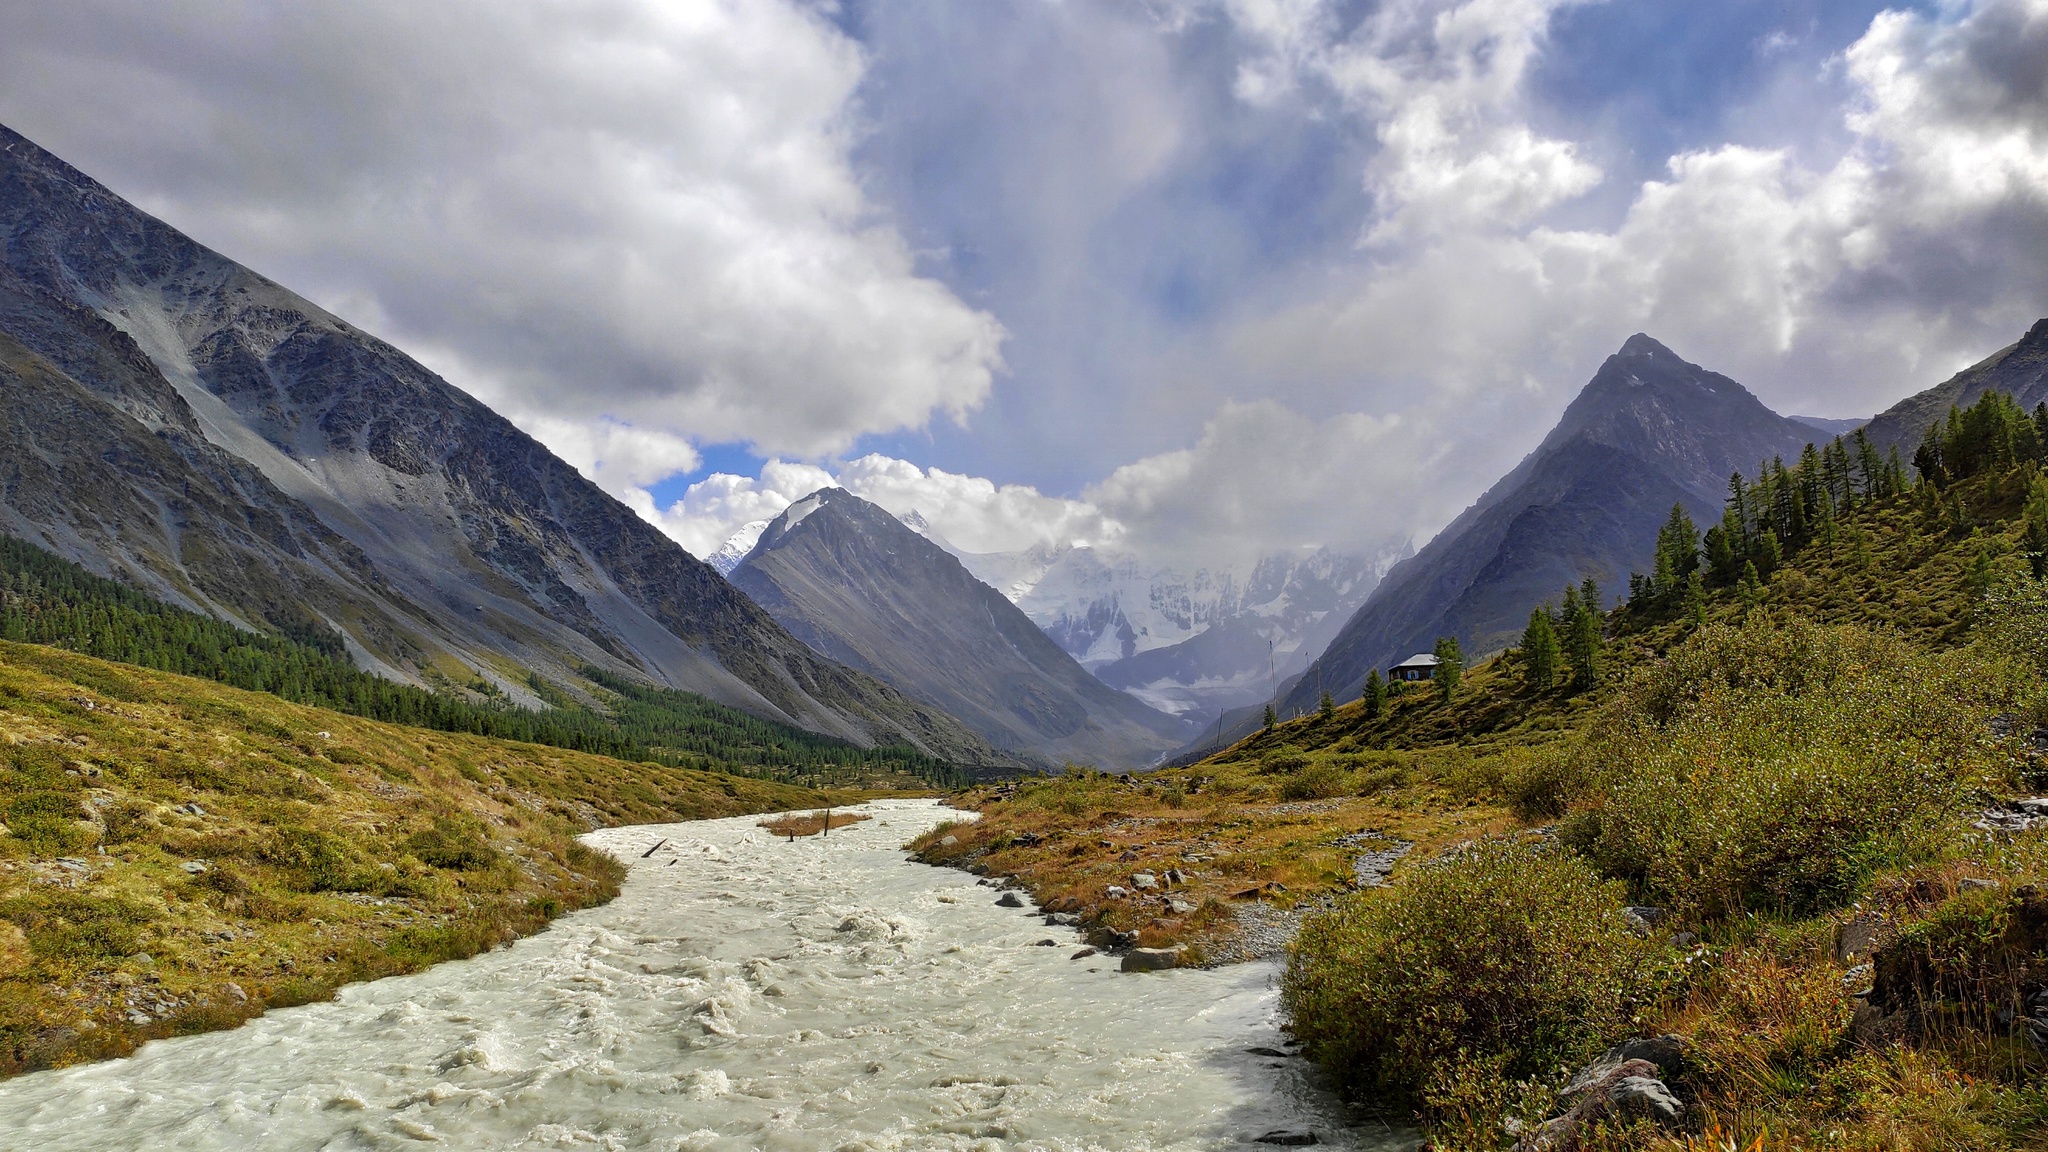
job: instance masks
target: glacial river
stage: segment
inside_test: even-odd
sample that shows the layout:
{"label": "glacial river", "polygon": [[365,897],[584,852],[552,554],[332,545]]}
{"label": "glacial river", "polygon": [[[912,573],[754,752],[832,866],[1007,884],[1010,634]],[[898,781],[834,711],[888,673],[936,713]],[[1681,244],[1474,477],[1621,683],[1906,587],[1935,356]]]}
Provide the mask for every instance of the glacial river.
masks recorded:
{"label": "glacial river", "polygon": [[1261,1148],[1251,1140],[1272,1131],[1313,1132],[1323,1147],[1411,1148],[1414,1138],[1370,1123],[1350,1126],[1303,1060],[1255,1055],[1248,1048],[1280,1048],[1273,964],[1123,975],[1111,957],[1071,960],[1080,940],[1028,911],[996,907],[997,893],[962,873],[909,862],[899,846],[950,813],[928,801],[875,803],[872,820],[790,844],[767,836],[752,818],[601,830],[588,839],[633,865],[621,897],[490,955],[343,990],[336,1002],[273,1012],[235,1031],[152,1043],[132,1058],[0,1082],[0,1148],[25,1150],[514,1149],[800,1150]]}

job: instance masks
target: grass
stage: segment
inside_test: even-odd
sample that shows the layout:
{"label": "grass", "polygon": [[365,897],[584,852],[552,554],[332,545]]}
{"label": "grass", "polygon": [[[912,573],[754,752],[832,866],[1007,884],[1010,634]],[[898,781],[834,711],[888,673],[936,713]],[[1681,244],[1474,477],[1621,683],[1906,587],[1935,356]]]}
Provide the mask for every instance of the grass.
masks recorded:
{"label": "grass", "polygon": [[778,836],[791,838],[829,833],[829,829],[843,827],[871,819],[866,813],[824,810],[812,813],[790,813],[760,822],[759,826]]}
{"label": "grass", "polygon": [[486,950],[616,894],[625,869],[574,839],[598,825],[706,818],[853,802],[857,796],[656,764],[625,762],[563,749],[391,725],[286,702],[275,697],[32,645],[0,643],[0,961],[0,1074],[121,1055],[151,1038],[229,1027],[268,1008],[327,998],[340,984],[408,971]]}

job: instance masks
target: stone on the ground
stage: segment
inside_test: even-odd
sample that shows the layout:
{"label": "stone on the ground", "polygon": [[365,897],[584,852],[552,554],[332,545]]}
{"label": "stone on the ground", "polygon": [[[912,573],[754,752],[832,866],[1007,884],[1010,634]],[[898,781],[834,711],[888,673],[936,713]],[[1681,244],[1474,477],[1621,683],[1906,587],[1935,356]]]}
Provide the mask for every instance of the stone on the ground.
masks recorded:
{"label": "stone on the ground", "polygon": [[1132,886],[1139,890],[1151,890],[1160,886],[1155,875],[1149,872],[1139,872],[1132,875],[1131,880]]}
{"label": "stone on the ground", "polygon": [[1134,948],[1125,954],[1122,960],[1122,972],[1154,971],[1171,969],[1178,966],[1181,949],[1176,947],[1167,949],[1151,948]]}
{"label": "stone on the ground", "polygon": [[1174,915],[1187,915],[1196,911],[1198,906],[1190,901],[1177,897],[1171,897],[1166,902],[1167,909]]}
{"label": "stone on the ground", "polygon": [[941,847],[952,847],[957,846],[960,842],[957,836],[949,834],[940,839],[937,843]]}
{"label": "stone on the ground", "polygon": [[1663,1036],[1619,1044],[1574,1077],[1559,1099],[1570,1104],[1566,1110],[1523,1136],[1514,1146],[1516,1152],[1561,1152],[1578,1147],[1583,1129],[1608,1117],[1620,1120],[1648,1119],[1667,1129],[1676,1126],[1684,1115],[1684,1105],[1659,1077],[1678,1067],[1689,1041],[1677,1036]]}
{"label": "stone on the ground", "polygon": [[997,906],[1009,908],[1020,908],[1026,906],[1024,901],[1016,892],[1005,892],[996,902]]}

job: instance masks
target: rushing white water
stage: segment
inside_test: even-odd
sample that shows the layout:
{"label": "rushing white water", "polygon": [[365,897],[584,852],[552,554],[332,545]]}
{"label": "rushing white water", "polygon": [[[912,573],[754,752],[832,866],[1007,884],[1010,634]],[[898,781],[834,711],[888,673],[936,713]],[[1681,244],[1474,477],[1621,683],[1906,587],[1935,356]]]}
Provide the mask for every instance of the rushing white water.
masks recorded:
{"label": "rushing white water", "polygon": [[589,838],[633,865],[621,898],[487,956],[346,989],[336,1002],[274,1012],[235,1031],[152,1043],[130,1059],[23,1077],[0,1085],[0,1148],[25,1150],[474,1148],[733,1149],[1204,1149],[1242,1147],[1270,1130],[1313,1131],[1325,1146],[1380,1149],[1411,1146],[1413,1138],[1372,1124],[1348,1128],[1304,1061],[1251,1055],[1248,1047],[1278,1047],[1272,965],[1121,975],[1110,958],[1070,959],[1080,942],[961,873],[908,862],[899,845],[949,813],[928,801],[873,804],[873,820],[789,844],[766,835],[751,818],[605,830]]}

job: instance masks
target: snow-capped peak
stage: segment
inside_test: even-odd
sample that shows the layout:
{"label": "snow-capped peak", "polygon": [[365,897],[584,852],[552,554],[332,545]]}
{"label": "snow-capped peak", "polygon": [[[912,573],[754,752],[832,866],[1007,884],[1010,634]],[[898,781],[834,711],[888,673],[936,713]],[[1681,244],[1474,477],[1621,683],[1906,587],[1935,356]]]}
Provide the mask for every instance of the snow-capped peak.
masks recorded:
{"label": "snow-capped peak", "polygon": [[770,522],[766,520],[758,520],[747,523],[738,530],[718,549],[707,557],[706,561],[722,575],[729,576],[753,549]]}

